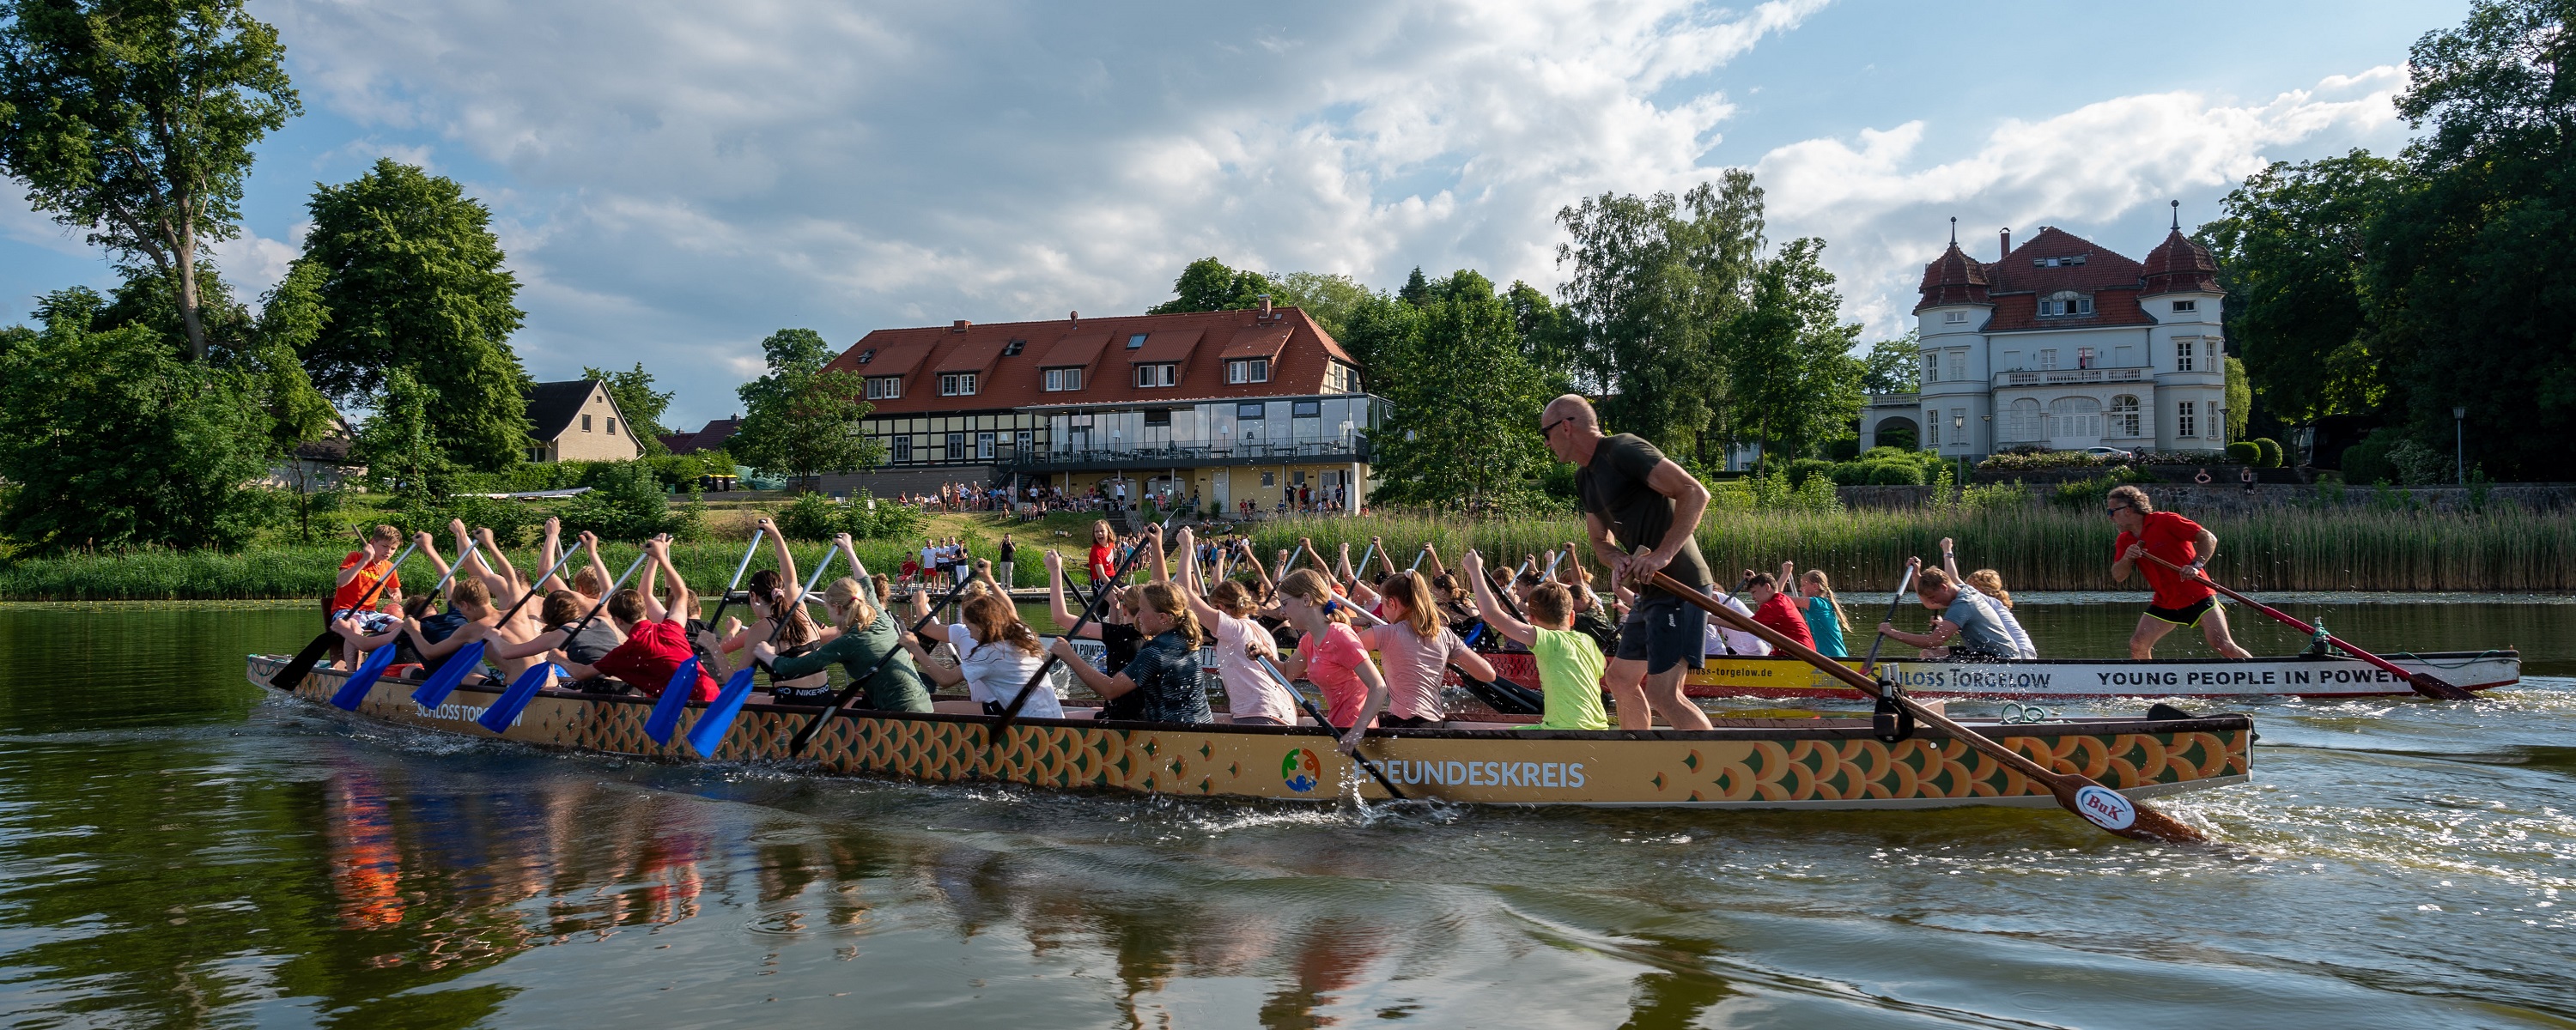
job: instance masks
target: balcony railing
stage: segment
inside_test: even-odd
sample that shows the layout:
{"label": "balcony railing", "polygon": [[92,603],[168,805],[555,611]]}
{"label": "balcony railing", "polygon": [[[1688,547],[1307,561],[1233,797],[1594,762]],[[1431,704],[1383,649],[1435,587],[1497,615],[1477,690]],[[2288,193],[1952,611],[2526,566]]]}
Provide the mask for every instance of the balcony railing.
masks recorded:
{"label": "balcony railing", "polygon": [[2096,383],[2143,382],[2149,370],[2142,368],[2091,368],[2009,372],[1998,374],[1997,386],[2027,386]]}
{"label": "balcony railing", "polygon": [[1002,464],[1023,467],[1116,464],[1142,466],[1211,464],[1215,463],[1305,460],[1366,460],[1369,454],[1368,442],[1363,436],[1350,439],[1273,444],[1157,445],[1056,450],[1033,449],[1016,457],[1005,447],[1000,458]]}

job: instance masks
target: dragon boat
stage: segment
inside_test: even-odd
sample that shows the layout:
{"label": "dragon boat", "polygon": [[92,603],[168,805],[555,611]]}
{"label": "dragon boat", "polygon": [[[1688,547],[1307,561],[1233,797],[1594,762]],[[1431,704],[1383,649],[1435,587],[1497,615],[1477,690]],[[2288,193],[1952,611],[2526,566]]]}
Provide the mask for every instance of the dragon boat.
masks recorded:
{"label": "dragon boat", "polygon": [[[714,755],[698,755],[684,740],[703,707],[692,703],[666,744],[644,732],[653,701],[644,697],[545,689],[498,735],[476,722],[500,692],[489,685],[463,685],[436,709],[412,701],[413,681],[390,677],[376,683],[354,710],[354,717],[429,731],[604,755],[671,761],[795,763],[818,774],[885,777],[931,782],[1003,782],[1045,788],[1171,795],[1320,801],[1391,796],[1319,728],[1214,724],[1177,725],[1105,721],[1068,702],[1066,719],[1020,719],[1005,727],[970,700],[942,699],[933,713],[847,711],[825,726],[802,757],[789,754],[791,738],[823,709],[768,703],[757,693]],[[2047,787],[1929,727],[1892,741],[1876,737],[1869,719],[1719,719],[1710,731],[1561,731],[1532,729],[1523,716],[1479,715],[1441,728],[1374,730],[1361,752],[1407,798],[1478,804],[1820,809],[1927,808],[1972,805],[2047,807],[2057,804]],[[2018,724],[1977,721],[1966,725],[2050,770],[2084,775],[2138,799],[2246,782],[2254,723],[2242,713],[2172,718],[2080,718]],[[345,682],[344,672],[318,668],[292,687],[296,698],[324,707]],[[285,656],[251,655],[245,673],[264,686],[289,662]]]}
{"label": "dragon boat", "polygon": [[[2408,681],[2362,660],[2340,655],[2302,655],[2243,659],[2062,659],[1971,661],[1881,659],[1880,674],[1917,697],[2020,699],[2118,697],[2223,699],[2274,696],[2329,698],[2414,694]],[[1794,656],[1713,656],[1685,678],[1685,694],[1695,697],[1743,696],[1861,698],[1857,691]],[[2503,650],[2386,655],[2393,664],[2410,672],[2430,673],[2468,690],[2492,689],[2519,682],[2519,651]],[[1536,683],[1536,668],[1526,653],[1486,654],[1501,675],[1526,683]],[[1854,658],[1843,663],[1856,670],[1863,664]]]}

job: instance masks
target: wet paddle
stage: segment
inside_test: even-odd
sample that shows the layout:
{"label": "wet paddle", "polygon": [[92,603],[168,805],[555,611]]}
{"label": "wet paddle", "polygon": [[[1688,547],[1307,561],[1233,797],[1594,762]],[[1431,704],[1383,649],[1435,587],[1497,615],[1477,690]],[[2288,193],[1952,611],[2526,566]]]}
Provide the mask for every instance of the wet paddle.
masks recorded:
{"label": "wet paddle", "polygon": [[[364,699],[391,663],[392,651],[401,644],[398,638],[379,646],[366,662],[353,672],[331,699],[331,703],[345,711],[354,711]],[[449,567],[447,571],[425,595],[433,601],[462,565],[464,560],[475,552],[470,542],[458,563]],[[376,654],[382,654],[383,661],[375,661]],[[398,629],[396,633],[408,632]]]}
{"label": "wet paddle", "polygon": [[[1902,603],[1902,599],[1914,578],[1915,566],[1909,562],[1889,603],[1882,622],[1891,624]],[[1865,675],[1874,677],[1878,656],[1886,638],[1884,634],[1875,634],[1861,671]]]}
{"label": "wet paddle", "polygon": [[[757,529],[725,590],[720,596],[718,608],[703,622],[711,631],[720,623],[726,609],[730,604],[748,567],[765,535],[766,529]],[[692,640],[693,649],[696,643]]]}
{"label": "wet paddle", "polygon": [[[2330,634],[2324,634],[2327,642],[2406,682],[2419,694],[2436,700],[2475,700],[2473,693],[2430,674],[2411,672],[2385,659],[2356,647]],[[2231,589],[2218,584],[2201,573],[2180,567],[2150,552],[2145,557],[2168,570],[2196,579],[2227,597],[2254,608],[2269,617],[2312,637],[2319,633],[2316,627]]]}
{"label": "wet paddle", "polygon": [[[730,676],[715,701],[710,703],[686,736],[691,747],[704,757],[713,757],[733,724],[754,684],[756,670],[746,650],[746,664]],[[839,552],[837,547],[831,547],[817,564],[794,604],[801,611],[804,597],[809,596]],[[772,613],[775,621],[767,642],[773,647],[789,620],[789,612],[784,605]]]}
{"label": "wet paddle", "polygon": [[2206,835],[2145,803],[2127,797],[2083,775],[2056,772],[1906,696],[1882,687],[1878,681],[1823,655],[1677,581],[1659,571],[1647,581],[1706,611],[1710,616],[1770,642],[1778,653],[1790,654],[1839,679],[1872,698],[1890,700],[1913,717],[2047,788],[2061,806],[2111,833],[2135,839],[2175,843],[2205,842]]}
{"label": "wet paddle", "polygon": [[[1324,712],[1284,674],[1268,656],[1256,654],[1256,658],[1273,678],[1283,686],[1316,724],[1321,731],[1337,740],[1341,731],[1331,723]],[[1396,800],[1406,799],[1402,791],[1388,779],[1376,763],[1355,751],[1349,756],[1367,772]]]}
{"label": "wet paddle", "polygon": [[[906,653],[901,645],[902,636],[898,636],[896,643],[865,674],[854,677],[823,711],[809,720],[792,740],[789,752],[790,758],[801,756],[824,725],[837,716],[864,691],[867,684],[893,662],[896,656]],[[950,591],[932,604],[929,612],[915,622],[907,634],[917,635],[945,608],[954,602],[974,580],[971,576],[968,580],[954,584]]]}
{"label": "wet paddle", "polygon": [[[1001,713],[986,739],[989,746],[999,740],[1002,732],[1013,722],[1033,692],[1044,682],[1046,677],[1061,660],[1060,656],[1050,653]],[[1075,624],[1063,634],[1069,640],[1077,636],[1081,630],[1098,616],[1104,595],[1095,598]],[[1142,539],[1123,559],[1111,579],[1120,580],[1146,553],[1146,544]],[[1162,526],[1167,532],[1171,520],[1168,516]]]}
{"label": "wet paddle", "polygon": [[[341,638],[336,630],[326,628],[302,649],[268,682],[273,688],[292,691],[306,677],[325,655],[336,648]],[[370,610],[401,564],[418,547],[415,543],[408,546],[393,559],[386,575],[379,578],[349,611]]]}
{"label": "wet paddle", "polygon": [[[513,681],[494,704],[490,706],[476,722],[495,734],[505,731],[539,692],[553,664],[548,662],[535,664]],[[635,562],[601,593],[600,598],[584,617],[565,631],[563,649],[568,649],[573,641],[601,613],[609,597],[617,592],[641,567],[650,555],[639,555]]]}
{"label": "wet paddle", "polygon": [[[487,648],[485,641],[478,640],[471,643],[441,666],[439,673],[426,680],[413,694],[413,701],[425,709],[437,709],[461,682],[463,677],[479,666],[481,659]],[[513,604],[495,620],[494,627],[506,625],[536,593],[533,582]],[[582,544],[577,542],[561,556],[556,564],[534,582],[539,583],[556,575],[575,553],[581,550]],[[461,657],[463,668],[450,675],[450,670],[458,666]]]}
{"label": "wet paddle", "polygon": [[658,697],[643,727],[644,733],[657,744],[667,745],[676,730],[678,721],[695,689],[703,667],[701,658],[693,652],[674,672]]}

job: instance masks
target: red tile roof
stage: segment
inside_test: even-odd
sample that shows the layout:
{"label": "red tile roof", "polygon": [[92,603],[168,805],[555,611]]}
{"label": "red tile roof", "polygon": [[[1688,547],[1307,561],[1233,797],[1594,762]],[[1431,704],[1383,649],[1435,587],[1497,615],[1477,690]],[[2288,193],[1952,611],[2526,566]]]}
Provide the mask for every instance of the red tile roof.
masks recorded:
{"label": "red tile roof", "polygon": [[2221,292],[2216,283],[2214,258],[2206,247],[2182,234],[2177,227],[2149,256],[2144,266],[2144,289],[2147,296],[2178,292]]}
{"label": "red tile roof", "polygon": [[1986,266],[1965,255],[1954,240],[1944,254],[1926,267],[1920,288],[1922,299],[1915,309],[1917,313],[1929,306],[1986,303],[1989,296],[1989,278]]}
{"label": "red tile roof", "polygon": [[[1982,331],[1989,333],[2014,331],[2156,324],[2139,304],[2144,265],[2055,227],[2045,227],[1998,262],[1984,266],[1993,313]],[[2072,291],[2092,297],[2095,309],[2092,315],[2039,317],[2037,300],[2060,291]],[[2066,259],[2082,257],[2081,265]]]}
{"label": "red tile roof", "polygon": [[[1323,394],[1330,360],[1357,367],[1346,351],[1298,308],[1276,308],[1274,321],[1262,323],[1256,310],[973,324],[961,332],[950,326],[873,330],[827,366],[870,376],[904,375],[902,397],[872,402],[877,415],[988,411],[1047,405],[1177,403],[1203,400]],[[1177,387],[1137,388],[1127,368],[1133,363],[1168,361],[1182,365]],[[1226,359],[1273,355],[1269,383],[1226,383]],[[936,373],[981,370],[978,393],[971,397],[939,396]],[[1041,369],[1070,366],[1090,367],[1080,391],[1043,391]],[[1134,333],[1148,334],[1143,347],[1130,351],[1124,344]],[[1000,357],[1012,340],[1027,341],[1020,355]],[[863,366],[857,358],[873,349],[875,357]],[[1104,353],[1119,357],[1101,362]]]}

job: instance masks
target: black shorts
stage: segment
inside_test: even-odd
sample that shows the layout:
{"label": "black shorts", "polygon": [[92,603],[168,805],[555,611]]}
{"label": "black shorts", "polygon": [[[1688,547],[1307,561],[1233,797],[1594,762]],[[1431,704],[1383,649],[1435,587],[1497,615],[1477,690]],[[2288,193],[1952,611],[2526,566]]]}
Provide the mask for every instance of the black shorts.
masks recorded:
{"label": "black shorts", "polygon": [[828,706],[838,693],[827,685],[811,687],[787,687],[775,686],[771,688],[772,704]]}
{"label": "black shorts", "polygon": [[1615,659],[1648,662],[1648,675],[1660,674],[1686,660],[1692,669],[1702,668],[1707,618],[1706,612],[1668,593],[1656,592],[1641,596],[1621,623]]}
{"label": "black shorts", "polygon": [[2145,612],[2148,616],[2179,626],[2193,626],[2216,605],[2216,598],[2212,596],[2178,609],[2151,605]]}

